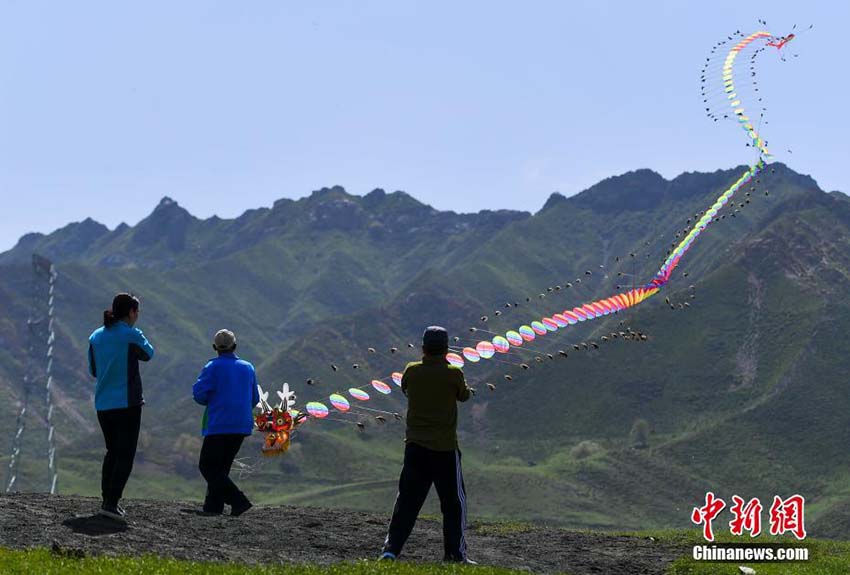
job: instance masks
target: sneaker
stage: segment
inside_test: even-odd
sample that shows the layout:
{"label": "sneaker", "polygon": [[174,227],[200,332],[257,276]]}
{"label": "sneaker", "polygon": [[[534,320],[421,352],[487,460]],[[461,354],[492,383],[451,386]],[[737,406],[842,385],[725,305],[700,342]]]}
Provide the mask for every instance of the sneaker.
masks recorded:
{"label": "sneaker", "polygon": [[235,504],[231,508],[231,516],[238,517],[249,510],[254,506],[247,499],[243,501]]}
{"label": "sneaker", "polygon": [[97,514],[104,517],[119,521],[124,521],[125,519],[124,515],[119,511],[118,505],[108,505],[104,504],[100,509]]}
{"label": "sneaker", "polygon": [[379,558],[378,560],[381,561],[394,561],[398,558],[397,557],[396,555],[390,552],[383,552]]}
{"label": "sneaker", "polygon": [[116,504],[116,508],[118,512],[122,517],[126,517],[126,512],[124,508],[119,504]]}

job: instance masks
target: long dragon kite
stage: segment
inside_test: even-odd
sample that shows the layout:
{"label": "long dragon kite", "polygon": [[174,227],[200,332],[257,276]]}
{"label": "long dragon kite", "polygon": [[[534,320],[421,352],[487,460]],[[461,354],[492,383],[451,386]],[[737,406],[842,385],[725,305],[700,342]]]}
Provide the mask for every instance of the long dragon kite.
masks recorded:
{"label": "long dragon kite", "polygon": [[[736,41],[728,51],[717,70],[703,71],[703,84],[709,72],[718,73],[721,84],[719,91],[726,107],[725,117],[734,119],[747,134],[748,144],[758,151],[758,159],[735,182],[731,184],[699,218],[677,246],[669,254],[652,280],[644,285],[544,317],[505,333],[463,348],[447,354],[448,363],[461,368],[466,361],[475,363],[495,358],[548,333],[636,306],[657,293],[669,282],[671,275],[695,241],[715,219],[737,191],[748,184],[765,166],[772,157],[765,142],[745,110],[735,82],[736,63],[744,50],[755,49],[750,61],[751,77],[755,77],[754,62],[759,52],[770,46],[780,50],[794,38],[793,33],[779,38],[765,31],[758,31],[746,36],[738,33],[717,44],[712,52],[732,41]],[[269,455],[285,452],[289,445],[289,433],[306,418],[325,419],[333,412],[323,402],[311,401],[305,405],[306,415],[294,409],[286,388],[280,395],[282,403],[273,409],[265,400],[257,420],[258,427],[269,435],[264,445],[264,454]],[[362,408],[374,413],[399,416],[395,413],[355,406],[370,399],[369,388],[382,395],[390,394],[392,390],[388,380],[400,387],[403,374],[396,372],[385,378],[372,380],[366,385],[350,388],[348,394],[354,403],[341,393],[331,394],[328,399],[332,408],[339,414],[356,413]]]}

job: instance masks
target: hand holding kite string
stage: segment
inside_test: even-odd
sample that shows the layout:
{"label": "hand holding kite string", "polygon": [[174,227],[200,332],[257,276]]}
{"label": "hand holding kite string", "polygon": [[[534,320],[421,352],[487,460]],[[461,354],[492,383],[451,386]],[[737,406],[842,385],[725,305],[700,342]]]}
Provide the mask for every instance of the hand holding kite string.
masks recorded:
{"label": "hand holding kite string", "polygon": [[[749,59],[744,61],[749,67],[749,78],[755,78],[755,58],[768,47],[775,47],[779,53],[795,38],[794,33],[779,38],[764,30],[746,36],[739,31],[714,46],[711,53],[721,55],[720,48],[734,42],[721,60],[715,62],[709,57],[701,77],[703,95],[709,117],[715,121],[721,117],[735,120],[747,135],[747,145],[755,149],[758,155],[754,164],[723,192],[710,207],[688,219],[688,227],[675,235],[676,242],[670,245],[666,258],[652,280],[641,286],[632,285],[631,289],[570,309],[552,310],[551,316],[539,318],[502,335],[484,330],[474,330],[493,334],[493,339],[473,342],[448,354],[446,361],[461,368],[466,362],[499,361],[498,357],[520,350],[537,351],[529,348],[528,343],[552,333],[565,330],[577,324],[631,308],[659,292],[670,280],[673,272],[699,235],[714,221],[725,218],[726,214],[718,215],[735,193],[755,178],[772,157],[764,141],[743,107],[745,96],[735,81],[741,62],[740,55],[748,50],[754,50]],[[393,389],[383,380],[389,380],[401,386],[401,373],[397,373],[348,390],[348,395],[359,403],[371,399],[365,388],[370,386],[380,394],[389,394]],[[334,393],[329,398],[331,406],[340,414],[355,413],[349,400],[341,393]],[[325,419],[331,413],[324,403],[313,401],[305,405],[310,418]],[[710,103],[712,97],[721,97],[724,105],[723,112],[713,112]],[[580,278],[548,290],[559,291],[582,283]],[[763,102],[756,81],[752,79],[752,96],[759,103]],[[734,203],[728,208],[732,217],[744,207],[747,200],[736,207]],[[716,89],[709,86],[715,75],[720,84]],[[507,302],[505,309],[518,308],[520,304]],[[592,341],[590,345],[582,344],[585,350],[599,347]],[[537,298],[542,304],[547,294],[541,293]],[[486,324],[492,317],[484,315],[480,320]],[[637,341],[646,341],[646,335],[638,334]],[[759,104],[760,120],[765,108]],[[680,303],[678,309],[684,309],[689,303]],[[677,310],[674,304],[667,299],[667,305]],[[566,352],[558,351],[559,356],[567,357]],[[523,363],[519,364],[526,370],[529,364]],[[496,387],[492,384],[486,384],[490,390]],[[589,277],[593,273],[589,270],[584,274]],[[620,331],[621,338],[625,339],[625,333]],[[612,339],[616,339],[618,334],[612,333]],[[501,316],[501,310],[492,316]],[[507,382],[513,377],[505,375]],[[533,298],[526,298],[529,305]],[[339,367],[332,365],[333,372]],[[362,421],[356,424],[362,428]]]}

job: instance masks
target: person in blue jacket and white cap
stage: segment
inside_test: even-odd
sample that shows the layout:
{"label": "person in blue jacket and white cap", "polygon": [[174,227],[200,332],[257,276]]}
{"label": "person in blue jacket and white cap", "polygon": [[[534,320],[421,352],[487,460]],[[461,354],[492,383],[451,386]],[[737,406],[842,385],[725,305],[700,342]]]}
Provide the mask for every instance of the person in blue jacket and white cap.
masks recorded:
{"label": "person in blue jacket and white cap", "polygon": [[258,386],[254,366],[236,355],[236,336],[231,330],[222,329],[215,334],[213,346],[219,357],[208,361],[193,387],[193,397],[196,402],[206,407],[203,428],[204,440],[199,459],[199,469],[208,485],[203,511],[210,514],[222,514],[226,505],[231,505],[231,516],[239,516],[251,508],[252,504],[229,477],[233,462],[245,438],[251,435],[254,426],[253,409],[260,401]]}

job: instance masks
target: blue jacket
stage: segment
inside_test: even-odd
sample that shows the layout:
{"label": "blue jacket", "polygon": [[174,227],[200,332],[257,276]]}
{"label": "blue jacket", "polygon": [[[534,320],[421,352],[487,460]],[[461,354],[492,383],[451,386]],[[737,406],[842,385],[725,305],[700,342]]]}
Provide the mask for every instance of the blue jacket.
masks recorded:
{"label": "blue jacket", "polygon": [[250,363],[241,359],[233,353],[223,353],[206,364],[193,387],[193,398],[198,403],[208,407],[204,418],[203,435],[237,434],[251,435],[254,425],[253,408],[260,401],[257,381],[254,366]]}
{"label": "blue jacket", "polygon": [[102,327],[94,331],[89,338],[88,362],[90,374],[97,379],[95,394],[95,408],[99,411],[139,406],[143,404],[142,383],[139,370],[139,361],[148,361],[154,356],[154,349],[139,329],[120,321],[108,328]]}

